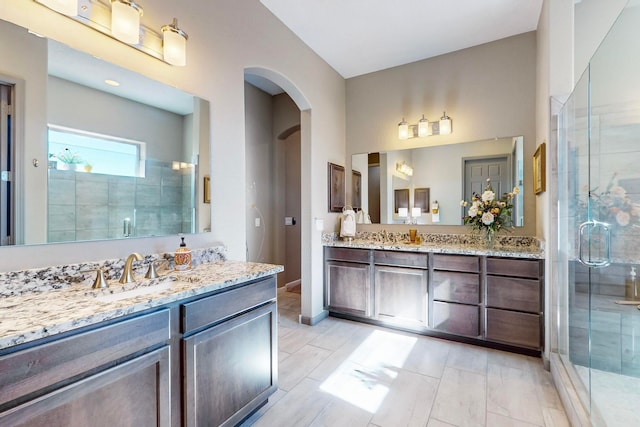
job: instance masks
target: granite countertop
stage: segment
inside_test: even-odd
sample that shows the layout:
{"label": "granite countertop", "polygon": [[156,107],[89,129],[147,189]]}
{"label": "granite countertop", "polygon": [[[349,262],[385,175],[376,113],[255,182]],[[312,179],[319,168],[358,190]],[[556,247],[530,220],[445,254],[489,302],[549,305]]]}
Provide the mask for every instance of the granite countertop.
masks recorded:
{"label": "granite countertop", "polygon": [[[195,266],[192,270],[185,272],[175,272],[171,270],[160,271],[158,280],[140,279],[135,283],[121,285],[115,281],[109,281],[110,287],[103,290],[95,290],[85,284],[75,284],[61,289],[32,292],[0,298],[0,350],[6,348],[93,324],[131,314],[228,287],[245,281],[265,277],[283,271],[283,267],[278,265],[233,261],[216,261]],[[152,292],[135,296],[136,292],[142,293],[150,286],[154,288]]]}
{"label": "granite countertop", "polygon": [[529,246],[497,246],[492,249],[487,249],[472,244],[450,243],[441,243],[425,242],[418,244],[408,242],[384,242],[362,239],[355,239],[350,242],[346,240],[325,241],[323,246],[368,249],[420,252],[429,252],[447,254],[476,255],[536,259],[544,259],[544,253],[539,247]]}

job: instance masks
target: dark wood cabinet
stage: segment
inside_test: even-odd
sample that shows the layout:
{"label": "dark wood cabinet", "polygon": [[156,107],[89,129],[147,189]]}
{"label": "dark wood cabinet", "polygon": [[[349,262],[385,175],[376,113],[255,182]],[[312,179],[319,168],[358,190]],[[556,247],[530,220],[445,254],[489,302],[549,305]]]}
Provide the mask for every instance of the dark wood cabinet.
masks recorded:
{"label": "dark wood cabinet", "polygon": [[0,425],[61,426],[83,426],[146,425],[167,426],[171,425],[170,412],[170,372],[168,342],[170,338],[169,321],[170,310],[164,309],[159,311],[118,322],[6,355],[0,358],[0,408],[4,408],[0,414]]}
{"label": "dark wood cabinet", "polygon": [[325,254],[326,261],[325,266],[325,305],[332,311],[366,317],[372,317],[372,311],[371,272],[369,250],[338,248],[327,248]]}
{"label": "dark wood cabinet", "polygon": [[374,268],[375,318],[381,320],[408,327],[427,328],[427,308],[428,304],[427,289],[428,271],[423,269],[376,265]]}
{"label": "dark wood cabinet", "polygon": [[169,346],[161,348],[77,381],[8,410],[0,413],[0,425],[8,426],[53,427],[78,427],[95,426],[102,427],[125,426],[156,426],[169,427],[171,423],[170,411]]}
{"label": "dark wood cabinet", "polygon": [[183,349],[185,364],[184,386],[185,394],[185,425],[190,427],[195,426],[234,426],[265,402],[269,396],[277,389],[277,342],[275,333],[277,318],[275,301],[264,306],[204,330],[184,339]]}
{"label": "dark wood cabinet", "polygon": [[480,310],[480,284],[481,280],[480,269],[480,257],[473,256],[433,254],[433,270],[431,282],[431,291],[433,302],[432,328],[443,332],[477,338],[481,335]]}
{"label": "dark wood cabinet", "polygon": [[538,354],[543,347],[544,337],[544,324],[543,261],[538,259],[530,259],[372,249],[325,247],[325,287],[327,306],[331,314],[354,319],[462,341],[530,354]]}
{"label": "dark wood cabinet", "polygon": [[485,317],[486,325],[485,338],[490,341],[525,347],[538,350],[543,348],[543,288],[542,263],[538,260],[528,260],[504,258],[487,258]]}
{"label": "dark wood cabinet", "polygon": [[49,427],[86,426],[229,426],[237,424],[266,402],[277,389],[277,324],[275,275],[234,285],[200,296],[191,297],[158,308],[67,333],[58,338],[46,339],[10,349],[0,356],[0,426],[45,426]]}

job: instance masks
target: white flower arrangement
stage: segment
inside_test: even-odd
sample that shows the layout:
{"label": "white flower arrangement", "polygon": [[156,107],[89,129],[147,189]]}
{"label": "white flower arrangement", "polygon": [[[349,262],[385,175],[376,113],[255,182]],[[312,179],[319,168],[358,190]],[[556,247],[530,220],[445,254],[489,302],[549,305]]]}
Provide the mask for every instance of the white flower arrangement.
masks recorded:
{"label": "white flower arrangement", "polygon": [[500,199],[496,199],[496,195],[492,188],[490,179],[487,179],[487,184],[482,195],[474,194],[470,203],[466,201],[462,200],[460,205],[465,207],[469,206],[467,213],[463,218],[464,223],[481,232],[492,234],[509,227],[513,228],[512,221],[513,198],[519,193],[519,188],[515,186],[512,192],[504,194]]}

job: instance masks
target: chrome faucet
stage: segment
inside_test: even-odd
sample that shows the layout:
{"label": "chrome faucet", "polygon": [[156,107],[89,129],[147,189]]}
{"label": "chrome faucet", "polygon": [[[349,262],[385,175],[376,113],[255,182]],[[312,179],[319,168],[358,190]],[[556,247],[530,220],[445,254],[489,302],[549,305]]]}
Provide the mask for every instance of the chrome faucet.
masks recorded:
{"label": "chrome faucet", "polygon": [[142,255],[134,252],[129,255],[126,260],[121,277],[118,282],[123,284],[135,282],[135,278],[133,274],[132,264],[134,259],[139,261],[143,259]]}

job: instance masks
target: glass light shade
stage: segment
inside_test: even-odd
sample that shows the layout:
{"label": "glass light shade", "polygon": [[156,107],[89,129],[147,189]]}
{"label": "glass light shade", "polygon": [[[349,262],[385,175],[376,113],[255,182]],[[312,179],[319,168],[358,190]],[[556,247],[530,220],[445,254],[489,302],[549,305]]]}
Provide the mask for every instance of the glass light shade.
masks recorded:
{"label": "glass light shade", "polygon": [[439,125],[439,133],[442,135],[446,134],[450,134],[452,131],[452,122],[450,118],[446,114],[446,112],[443,112],[443,116],[440,118]]}
{"label": "glass light shade", "polygon": [[140,30],[140,18],[142,14],[142,9],[133,2],[124,0],[112,0],[111,33],[117,39],[129,44],[139,44]]}
{"label": "glass light shade", "polygon": [[401,140],[405,140],[409,138],[409,126],[407,122],[403,118],[401,122],[398,125],[398,138]]}
{"label": "glass light shade", "polygon": [[180,66],[186,66],[186,46],[187,38],[186,34],[177,28],[177,20],[174,19],[173,24],[164,26],[162,27],[163,39],[163,52],[164,60],[171,65]]}
{"label": "glass light shade", "polygon": [[422,114],[422,118],[419,120],[418,125],[418,136],[421,137],[425,137],[429,135],[430,135],[429,128],[429,123],[427,119]]}
{"label": "glass light shade", "polygon": [[37,0],[38,2],[55,11],[69,16],[74,16],[78,15],[78,0]]}
{"label": "glass light shade", "polygon": [[408,215],[408,208],[398,208],[398,216],[402,218],[406,218]]}
{"label": "glass light shade", "polygon": [[411,213],[412,211],[411,215],[413,218],[417,218],[421,216],[422,211],[421,208],[417,207],[413,207]]}

